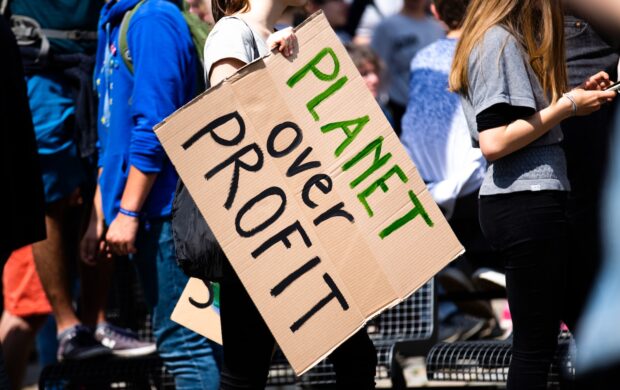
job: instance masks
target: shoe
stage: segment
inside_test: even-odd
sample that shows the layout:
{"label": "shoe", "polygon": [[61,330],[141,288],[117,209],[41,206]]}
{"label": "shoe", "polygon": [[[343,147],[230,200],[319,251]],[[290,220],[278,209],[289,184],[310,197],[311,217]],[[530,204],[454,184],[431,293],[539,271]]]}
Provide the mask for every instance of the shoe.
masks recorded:
{"label": "shoe", "polygon": [[156,344],[142,341],[138,337],[136,333],[128,329],[124,329],[105,322],[104,323],[98,324],[95,333],[95,338],[103,345],[108,348],[114,355],[122,357],[132,357],[149,355],[156,351]]}
{"label": "shoe", "polygon": [[441,322],[439,329],[439,333],[438,337],[440,341],[447,342],[463,341],[471,339],[479,333],[484,327],[486,323],[486,320],[462,313],[454,313]]}
{"label": "shoe", "polygon": [[[462,271],[453,267],[445,267],[437,276],[437,280],[448,294],[463,295],[473,294],[477,291],[471,279]],[[485,300],[475,299],[454,300],[454,302],[462,312],[480,318],[494,318],[494,313],[489,302]]]}
{"label": "shoe", "polygon": [[473,281],[484,291],[496,291],[498,290],[505,291],[506,285],[506,279],[505,274],[488,268],[481,268],[476,270],[472,276]]}
{"label": "shoe", "polygon": [[91,329],[82,325],[76,325],[63,331],[58,337],[58,344],[57,357],[58,361],[69,360],[76,360],[87,359],[110,355],[110,350],[98,342],[94,337]]}

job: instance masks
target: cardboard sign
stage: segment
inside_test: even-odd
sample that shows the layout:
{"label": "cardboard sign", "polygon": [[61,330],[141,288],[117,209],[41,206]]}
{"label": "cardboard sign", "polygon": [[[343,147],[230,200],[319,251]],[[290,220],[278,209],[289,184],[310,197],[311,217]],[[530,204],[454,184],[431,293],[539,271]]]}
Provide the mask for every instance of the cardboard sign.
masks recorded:
{"label": "cardboard sign", "polygon": [[165,120],[156,130],[162,144],[297,375],[305,372],[363,326],[373,316],[405,299],[463,251],[396,136],[345,50],[323,15],[319,13],[312,16],[296,31],[300,50],[288,59],[279,54],[272,54],[241,69],[237,74],[209,90]]}
{"label": "cardboard sign", "polygon": [[201,279],[190,278],[171,316],[172,320],[206,337],[210,340],[222,345],[222,340],[219,305],[219,285],[213,282],[210,289]]}

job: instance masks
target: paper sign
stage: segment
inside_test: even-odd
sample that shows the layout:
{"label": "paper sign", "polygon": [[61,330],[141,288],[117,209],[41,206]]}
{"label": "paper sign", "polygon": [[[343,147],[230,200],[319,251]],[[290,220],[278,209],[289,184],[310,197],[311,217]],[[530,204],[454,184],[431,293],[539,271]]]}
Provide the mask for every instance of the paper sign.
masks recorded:
{"label": "paper sign", "polygon": [[[408,297],[463,251],[415,168],[345,50],[323,15],[319,13],[312,16],[296,31],[300,50],[289,59],[279,54],[272,54],[241,69],[237,74],[206,92],[165,120],[156,130],[165,149],[288,360],[297,374],[305,372],[363,326],[370,318]],[[197,315],[193,321],[204,321]]]}

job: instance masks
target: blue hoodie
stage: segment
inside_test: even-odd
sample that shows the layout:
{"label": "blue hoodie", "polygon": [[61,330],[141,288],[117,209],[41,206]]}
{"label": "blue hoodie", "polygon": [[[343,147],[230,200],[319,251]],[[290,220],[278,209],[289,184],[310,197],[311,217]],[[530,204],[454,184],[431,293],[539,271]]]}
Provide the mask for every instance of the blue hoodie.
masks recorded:
{"label": "blue hoodie", "polygon": [[127,40],[134,67],[134,75],[128,70],[120,54],[118,40],[121,21],[125,13],[133,8],[141,0],[121,0],[107,3],[102,9],[98,29],[99,36],[95,74],[97,90],[99,97],[99,166],[104,168],[99,180],[106,223],[110,224],[118,213],[130,166],[134,167],[144,173],[158,173],[157,179],[141,211],[148,218],[164,217],[171,214],[171,205],[178,176],[152,129],[159,122],[189,101],[195,95],[197,56],[188,27],[179,9],[173,2],[164,0],[147,0],[132,17],[127,34]]}

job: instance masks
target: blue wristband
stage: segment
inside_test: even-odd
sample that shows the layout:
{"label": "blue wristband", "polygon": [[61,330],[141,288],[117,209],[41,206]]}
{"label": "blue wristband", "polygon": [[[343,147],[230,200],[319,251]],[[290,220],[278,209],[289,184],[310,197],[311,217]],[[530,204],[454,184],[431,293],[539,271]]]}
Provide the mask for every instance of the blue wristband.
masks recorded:
{"label": "blue wristband", "polygon": [[130,217],[138,218],[142,215],[140,214],[142,213],[138,212],[127,210],[121,207],[119,210],[119,213]]}

